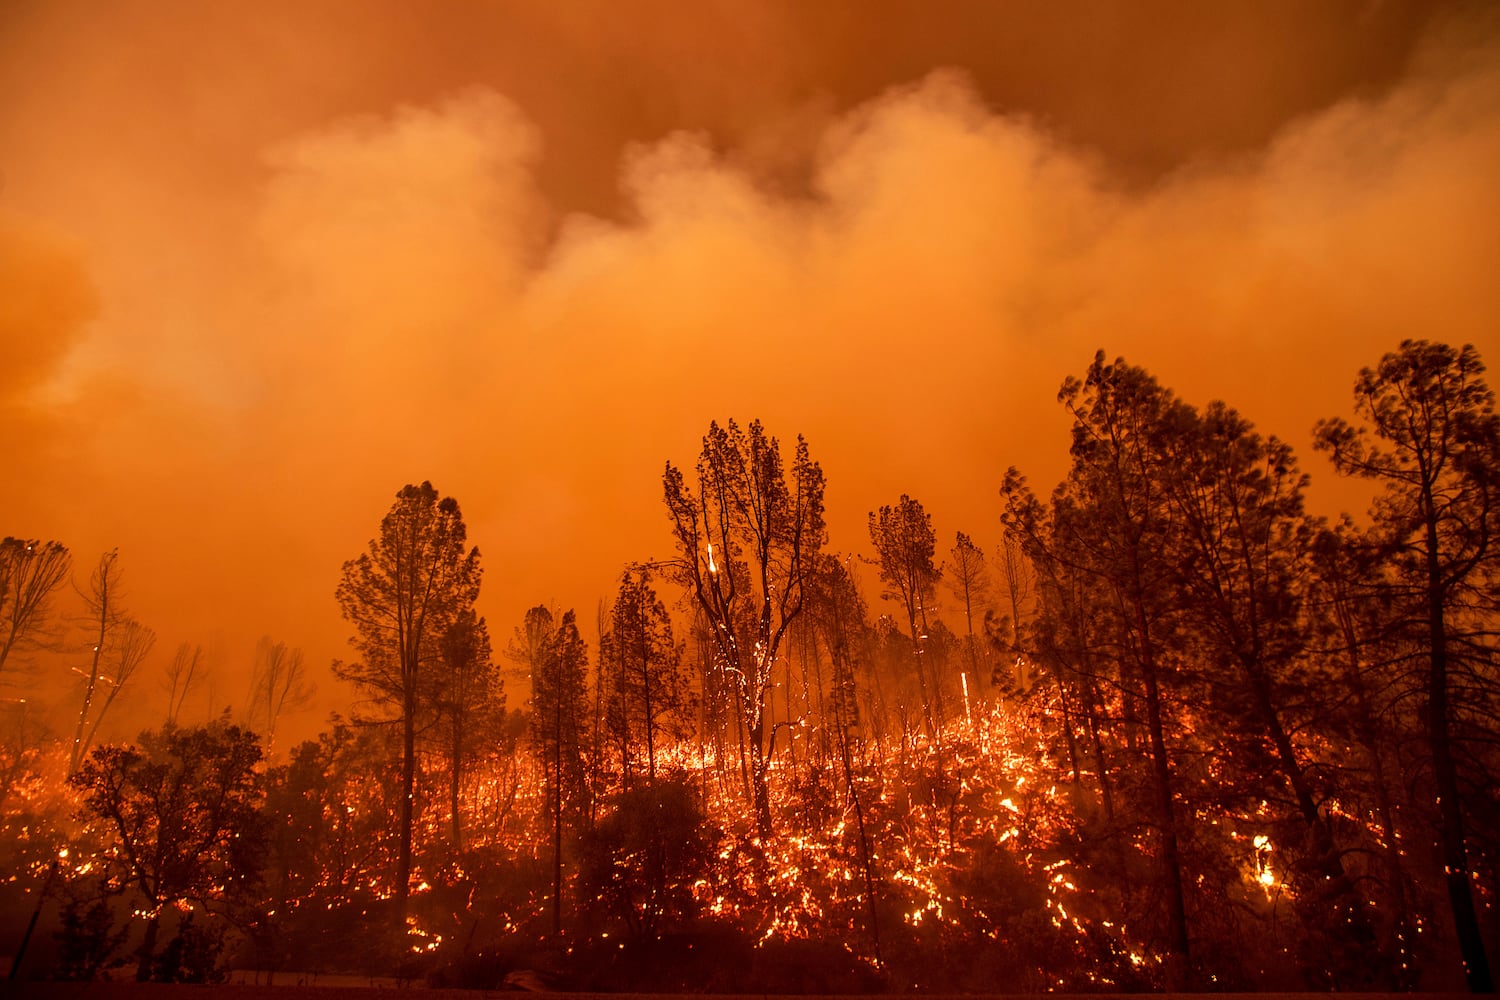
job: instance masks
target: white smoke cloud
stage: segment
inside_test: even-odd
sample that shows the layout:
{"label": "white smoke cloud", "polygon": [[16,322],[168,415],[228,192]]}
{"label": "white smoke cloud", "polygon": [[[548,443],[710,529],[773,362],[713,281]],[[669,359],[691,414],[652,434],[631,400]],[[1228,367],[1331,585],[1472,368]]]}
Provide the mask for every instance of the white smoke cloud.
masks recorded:
{"label": "white smoke cloud", "polygon": [[[990,109],[960,73],[940,72],[826,118],[814,143],[799,127],[786,140],[814,151],[805,193],[768,185],[751,164],[777,158],[764,147],[747,157],[704,133],[676,133],[634,145],[620,163],[621,218],[556,217],[535,183],[547,153],[523,106],[479,88],[328,122],[263,145],[243,175],[174,194],[129,164],[100,167],[137,210],[114,209],[93,230],[84,214],[67,216],[99,300],[93,321],[82,275],[58,279],[60,305],[0,314],[7,385],[53,386],[49,425],[66,428],[15,487],[9,530],[64,539],[84,554],[120,545],[140,613],[173,645],[218,635],[230,651],[266,632],[306,648],[314,665],[340,654],[345,631],[331,598],[340,563],[358,554],[401,484],[426,479],[459,498],[487,564],[485,608],[501,641],[529,604],[554,600],[587,616],[624,561],[667,552],[658,481],[664,460],[690,466],[709,418],[760,418],[786,441],[803,432],[828,473],[834,546],[862,548],[864,513],[906,491],[924,501],[945,537],[956,528],[993,542],[1000,473],[1015,463],[1046,489],[1066,464],[1066,424],[1054,401],[1057,384],[1101,347],[1151,369],[1193,403],[1221,397],[1304,452],[1316,417],[1345,412],[1353,374],[1407,335],[1473,342],[1494,360],[1500,299],[1492,273],[1500,252],[1500,82],[1489,59],[1432,71],[1377,99],[1350,100],[1292,125],[1258,155],[1192,164],[1143,191],[1121,187],[1092,155],[1061,143],[1042,126]],[[6,290],[39,285],[9,269]]]}

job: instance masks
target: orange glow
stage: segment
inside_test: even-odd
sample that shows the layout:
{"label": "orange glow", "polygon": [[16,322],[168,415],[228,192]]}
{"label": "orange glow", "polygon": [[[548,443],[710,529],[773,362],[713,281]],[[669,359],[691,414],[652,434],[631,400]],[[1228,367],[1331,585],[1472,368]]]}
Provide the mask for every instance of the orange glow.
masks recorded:
{"label": "orange glow", "polygon": [[[919,488],[940,529],[994,533],[997,471],[1015,463],[1048,482],[1063,468],[1067,420],[1053,403],[1058,382],[1102,345],[1150,368],[1194,403],[1224,397],[1305,454],[1326,508],[1364,506],[1308,456],[1307,428],[1344,407],[1351,374],[1403,335],[1432,335],[1500,358],[1493,262],[1500,257],[1500,148],[1494,35],[1380,5],[1358,16],[1322,4],[1251,15],[1171,6],[1172,16],[1090,31],[1084,7],[1046,14],[1017,5],[958,5],[952,13],[862,4],[646,5],[627,19],[606,3],[456,5],[436,12],[396,2],[291,4],[273,20],[241,8],[127,0],[102,18],[89,4],[21,2],[0,23],[0,89],[23,98],[0,103],[0,431],[8,458],[4,532],[63,540],[83,562],[119,545],[133,612],[159,632],[161,649],[202,642],[219,680],[190,704],[205,718],[242,698],[254,641],[266,633],[302,649],[316,672],[346,649],[332,593],[340,563],[360,552],[397,487],[428,478],[459,500],[491,572],[480,604],[492,623],[511,623],[538,600],[590,608],[624,563],[666,553],[659,478],[664,460],[690,461],[708,418],[760,416],[781,434],[805,433],[829,477],[832,547],[862,546],[864,513],[902,490]],[[307,736],[349,693],[326,676],[289,736]],[[132,734],[156,706],[138,703],[116,732]]]}

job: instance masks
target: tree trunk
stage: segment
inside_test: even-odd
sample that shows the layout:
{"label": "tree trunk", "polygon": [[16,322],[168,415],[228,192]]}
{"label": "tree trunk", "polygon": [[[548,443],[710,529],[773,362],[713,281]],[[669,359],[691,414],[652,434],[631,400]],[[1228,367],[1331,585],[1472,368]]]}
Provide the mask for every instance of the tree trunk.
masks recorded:
{"label": "tree trunk", "polygon": [[966,628],[966,644],[970,668],[970,674],[977,684],[980,672],[978,660],[977,643],[974,632],[972,599],[970,585],[966,579],[963,588],[964,609]]}
{"label": "tree trunk", "polygon": [[[1165,745],[1158,685],[1154,670],[1147,672],[1147,706],[1151,753],[1156,781],[1157,804],[1163,855],[1163,867],[1167,882],[1168,931],[1172,946],[1186,967],[1190,959],[1189,937],[1187,927],[1179,845],[1175,824],[1175,813],[1170,766]],[[1183,986],[1185,967],[1176,973],[1177,982],[1168,984],[1179,989]]]}
{"label": "tree trunk", "polygon": [[765,752],[764,742],[764,717],[759,717],[754,720],[750,730],[750,767],[752,783],[753,802],[758,834],[763,838],[769,838],[773,831],[773,821],[769,803],[768,780],[768,769],[769,761]]}
{"label": "tree trunk", "polygon": [[938,739],[937,725],[934,709],[934,699],[928,679],[921,636],[925,634],[925,628],[919,631],[919,626],[914,612],[908,609],[908,619],[911,635],[913,659],[919,686],[919,692],[922,704],[924,730],[929,739],[934,741]]}
{"label": "tree trunk", "polygon": [[[1112,786],[1107,756],[1098,716],[1097,692],[1090,680],[1085,687],[1085,719],[1093,748],[1102,803],[1109,828],[1113,831],[1115,824],[1115,815]],[[1118,848],[1118,837],[1115,841]]]}
{"label": "tree trunk", "polygon": [[415,710],[414,697],[408,693],[403,712],[403,737],[402,790],[399,814],[399,837],[395,895],[395,919],[399,930],[404,928],[409,894],[412,854],[415,770]]}
{"label": "tree trunk", "polygon": [[463,741],[463,728],[458,718],[454,720],[454,738],[452,748],[450,791],[450,810],[453,853],[456,855],[462,852],[462,826],[460,806],[462,749]]}
{"label": "tree trunk", "polygon": [[1081,786],[1081,778],[1078,749],[1069,708],[1066,687],[1058,672],[1054,669],[1054,678],[1058,691],[1061,716],[1061,722],[1065,737],[1073,779],[1076,786]]}
{"label": "tree trunk", "polygon": [[1163,872],[1167,882],[1167,898],[1168,934],[1172,948],[1181,959],[1176,968],[1169,965],[1169,988],[1180,989],[1186,984],[1186,976],[1190,966],[1190,943],[1187,925],[1179,843],[1175,823],[1175,806],[1170,764],[1165,743],[1158,673],[1145,609],[1137,598],[1135,610],[1141,645],[1141,671],[1145,685],[1148,733],[1157,797],[1156,808],[1161,839]]}
{"label": "tree trunk", "polygon": [[561,929],[563,793],[562,784],[562,701],[559,696],[557,703],[553,769],[553,891],[552,910],[554,935],[560,935]]}
{"label": "tree trunk", "polygon": [[647,770],[648,782],[652,785],[656,783],[654,723],[651,684],[651,674],[649,650],[646,639],[644,615],[639,624],[642,639],[641,664],[643,687],[644,721],[646,736],[648,769]]}
{"label": "tree trunk", "polygon": [[1347,655],[1345,683],[1355,696],[1357,736],[1368,752],[1384,849],[1382,856],[1393,915],[1393,930],[1387,935],[1383,951],[1391,957],[1392,985],[1395,990],[1412,990],[1415,984],[1412,946],[1411,909],[1407,901],[1405,872],[1403,867],[1392,799],[1379,737],[1379,727],[1370,706],[1359,666],[1359,639],[1342,594],[1336,594],[1334,606],[1335,614],[1346,643]]}
{"label": "tree trunk", "polygon": [[861,865],[865,885],[866,907],[872,942],[873,958],[878,969],[882,963],[879,933],[874,869],[862,805],[853,773],[847,726],[842,719],[837,719],[839,747],[847,789],[855,813],[857,833],[859,838]]}
{"label": "tree trunk", "polygon": [[1324,878],[1339,882],[1338,892],[1347,892],[1344,867],[1337,855],[1329,826],[1320,814],[1310,786],[1289,734],[1283,725],[1274,705],[1269,679],[1260,667],[1245,665],[1244,669],[1250,681],[1264,728],[1275,749],[1282,772],[1293,792],[1301,818],[1311,838],[1315,854],[1314,865]]}
{"label": "tree trunk", "polygon": [[94,647],[90,670],[70,756],[69,775],[76,773],[80,765],[87,718],[99,676],[99,667],[107,631],[107,609],[100,614],[99,630]]}
{"label": "tree trunk", "polygon": [[1471,993],[1494,993],[1494,985],[1472,895],[1456,764],[1453,756],[1448,716],[1447,637],[1436,521],[1429,513],[1426,542],[1429,651],[1430,660],[1428,730],[1433,758],[1434,782],[1440,816],[1439,828],[1441,853],[1448,895],[1466,978]]}
{"label": "tree trunk", "polygon": [[622,791],[629,791],[631,787],[628,666],[627,655],[623,636],[617,636],[619,665],[618,686],[618,706],[620,725],[618,736],[621,754],[621,767]]}
{"label": "tree trunk", "polygon": [[159,905],[153,911],[146,925],[144,938],[137,952],[138,958],[136,976],[137,982],[146,982],[150,980],[156,943],[159,931]]}

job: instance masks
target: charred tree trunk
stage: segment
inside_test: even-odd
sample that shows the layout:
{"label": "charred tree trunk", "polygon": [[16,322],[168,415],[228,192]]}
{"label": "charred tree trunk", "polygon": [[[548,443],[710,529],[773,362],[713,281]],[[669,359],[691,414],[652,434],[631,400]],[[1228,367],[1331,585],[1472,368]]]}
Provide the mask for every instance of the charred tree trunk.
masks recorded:
{"label": "charred tree trunk", "polygon": [[402,781],[399,814],[399,840],[395,892],[395,918],[399,930],[404,928],[410,889],[415,786],[416,753],[415,749],[416,711],[414,694],[408,694],[405,701],[402,724]]}
{"label": "charred tree trunk", "polygon": [[1449,724],[1447,627],[1436,518],[1429,505],[1426,530],[1429,677],[1428,732],[1432,754],[1434,779],[1439,815],[1440,847],[1448,896],[1469,991],[1476,993],[1494,993],[1494,984],[1473,899],[1463,821],[1463,813]]}
{"label": "charred tree trunk", "polygon": [[1190,941],[1188,932],[1180,848],[1175,819],[1175,797],[1170,762],[1166,745],[1158,667],[1148,617],[1139,597],[1138,589],[1134,608],[1139,641],[1140,667],[1145,690],[1148,735],[1156,797],[1156,809],[1162,853],[1162,867],[1166,885],[1167,928],[1170,945],[1181,961],[1177,968],[1169,968],[1172,988],[1183,988],[1191,964]]}
{"label": "charred tree trunk", "polygon": [[147,921],[143,940],[137,952],[136,982],[148,982],[151,978],[156,942],[158,938],[160,919],[158,904],[153,910]]}

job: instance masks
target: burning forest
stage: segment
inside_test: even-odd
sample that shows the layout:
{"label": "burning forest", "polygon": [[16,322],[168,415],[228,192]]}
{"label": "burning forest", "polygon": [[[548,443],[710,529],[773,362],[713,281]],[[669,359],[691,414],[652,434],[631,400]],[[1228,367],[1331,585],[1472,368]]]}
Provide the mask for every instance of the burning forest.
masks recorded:
{"label": "burning forest", "polygon": [[419,4],[405,0],[0,0],[0,967],[37,991],[136,991],[136,981],[774,994],[1493,990],[1500,927],[1500,424],[1484,363],[1500,357],[1500,7],[1484,0],[942,0],[488,0]]}
{"label": "burning forest", "polygon": [[[25,691],[24,663],[66,663],[76,671],[69,699],[7,702],[0,832],[12,977],[282,983],[343,974],[485,988],[802,993],[1493,988],[1488,951],[1500,937],[1497,620],[1500,573],[1500,421],[1476,350],[1412,339],[1357,375],[1352,415],[1319,422],[1315,447],[1378,491],[1368,516],[1331,521],[1308,513],[1296,454],[1224,403],[1192,407],[1146,370],[1100,354],[1057,395],[1072,427],[1066,476],[1042,493],[1016,468],[998,479],[1001,521],[944,537],[911,493],[867,513],[868,548],[831,551],[817,441],[779,437],[760,423],[713,422],[689,462],[668,462],[661,483],[663,557],[628,563],[596,610],[535,605],[516,622],[490,622],[476,611],[488,566],[456,500],[427,482],[402,487],[365,548],[329,572],[329,615],[341,614],[351,643],[333,669],[345,707],[313,739],[291,740],[277,722],[309,693],[301,651],[265,639],[244,707],[201,719],[184,707],[204,655],[153,656],[153,632],[126,611],[115,552],[83,575],[64,542],[6,539],[0,552],[1,670]],[[135,739],[99,739],[101,719],[157,683],[167,710]]]}

